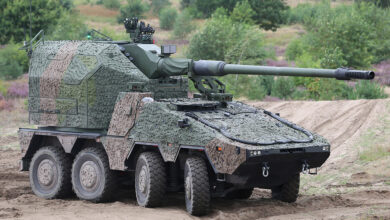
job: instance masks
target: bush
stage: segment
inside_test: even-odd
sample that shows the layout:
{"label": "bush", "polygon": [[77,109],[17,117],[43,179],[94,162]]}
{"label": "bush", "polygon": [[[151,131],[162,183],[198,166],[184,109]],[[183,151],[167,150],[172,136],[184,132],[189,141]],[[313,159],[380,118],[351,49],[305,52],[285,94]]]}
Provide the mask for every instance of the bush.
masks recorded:
{"label": "bush", "polygon": [[375,82],[371,81],[362,80],[357,83],[352,93],[349,98],[352,99],[370,99],[387,98],[387,96],[384,91],[384,90],[385,89]]}
{"label": "bush", "polygon": [[296,88],[293,80],[291,77],[278,77],[273,84],[271,95],[282,99],[291,99],[292,97],[292,95]]}
{"label": "bush", "polygon": [[160,27],[165,30],[171,30],[173,27],[177,16],[177,12],[176,9],[172,8],[168,7],[170,8],[165,8],[161,10],[159,17]]}
{"label": "bush", "polygon": [[102,4],[105,5],[103,6],[109,9],[119,9],[121,5],[119,0],[102,0]]}
{"label": "bush", "polygon": [[226,60],[231,63],[254,64],[262,64],[266,57],[269,55],[262,44],[264,43],[263,36],[257,28],[246,24],[233,22],[227,15],[227,11],[220,8],[214,13],[212,18],[208,20],[202,29],[192,37],[188,48],[187,57],[195,59]]}
{"label": "bush", "polygon": [[170,1],[168,0],[151,0],[151,5],[153,12],[159,14],[162,9],[171,5]]}
{"label": "bush", "polygon": [[305,51],[313,60],[321,62],[321,67],[328,68],[335,68],[341,66],[346,66],[358,68],[368,67],[372,64],[388,58],[390,58],[390,13],[386,10],[378,8],[371,4],[364,3],[351,5],[344,5],[332,8],[329,2],[317,6],[315,17],[308,19],[304,22],[308,33],[297,40],[291,42],[287,49],[286,54],[289,60],[297,60]]}
{"label": "bush", "polygon": [[0,49],[0,79],[7,80],[11,79],[15,79],[24,73],[24,71],[27,71],[28,59],[28,58],[25,51],[21,51],[17,49],[22,45],[10,44],[5,47],[6,48]]}
{"label": "bush", "polygon": [[136,17],[140,18],[144,18],[144,13],[148,11],[149,10],[148,5],[147,5],[140,0],[127,0],[127,4],[120,7],[120,13],[117,18],[118,23],[123,23],[123,22],[125,19],[126,18]]}
{"label": "bush", "polygon": [[174,26],[173,35],[174,33],[175,38],[182,38],[186,37],[189,33],[195,29],[195,27],[192,21],[192,17],[189,10],[185,9],[182,13],[178,15],[175,21]]}
{"label": "bush", "polygon": [[7,97],[14,98],[24,98],[28,97],[29,88],[28,87],[28,83],[24,82],[13,82],[9,87],[7,93]]}

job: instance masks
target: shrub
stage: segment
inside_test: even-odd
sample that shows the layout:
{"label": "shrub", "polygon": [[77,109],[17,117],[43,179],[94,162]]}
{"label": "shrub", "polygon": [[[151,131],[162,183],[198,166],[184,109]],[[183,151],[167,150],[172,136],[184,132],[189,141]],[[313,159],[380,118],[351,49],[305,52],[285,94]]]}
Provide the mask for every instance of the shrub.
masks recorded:
{"label": "shrub", "polygon": [[102,0],[102,4],[105,5],[103,6],[109,9],[119,9],[121,5],[119,0]]}
{"label": "shrub", "polygon": [[174,24],[173,34],[175,37],[176,38],[183,38],[185,37],[191,32],[195,29],[195,27],[192,21],[192,17],[190,11],[187,9],[177,16],[177,17]]}
{"label": "shrub", "polygon": [[291,99],[292,97],[292,95],[295,90],[295,85],[293,80],[289,77],[278,77],[273,84],[271,95],[282,99]]}
{"label": "shrub", "polygon": [[328,2],[317,7],[315,16],[304,21],[308,33],[297,40],[293,41],[288,47],[286,52],[288,59],[293,60],[297,59],[304,52],[313,57],[312,59],[321,63],[321,67],[328,68],[335,68],[341,66],[346,66],[358,68],[369,67],[371,63],[380,61],[390,57],[390,13],[386,10],[376,7],[372,4],[363,3],[350,6],[344,5],[332,8]]}
{"label": "shrub", "polygon": [[264,42],[263,37],[260,31],[252,26],[241,23],[237,23],[231,20],[227,15],[227,11],[223,9],[218,9],[199,32],[194,35],[190,41],[187,56],[194,59],[204,59],[225,60],[230,63],[253,64],[261,64],[265,59],[269,55],[263,46]]}
{"label": "shrub", "polygon": [[6,48],[0,49],[0,79],[7,80],[11,79],[15,79],[24,73],[25,70],[27,70],[28,60],[28,58],[25,52],[17,49],[21,46],[15,44],[11,44],[4,47]]}
{"label": "shrub", "polygon": [[357,83],[352,93],[349,98],[352,99],[370,99],[387,98],[387,96],[384,92],[384,88],[375,82],[371,81],[362,80]]}
{"label": "shrub", "polygon": [[151,5],[153,12],[159,14],[162,9],[171,5],[170,1],[168,0],[151,0]]}
{"label": "shrub", "polygon": [[4,97],[7,93],[9,85],[2,80],[0,80],[0,99],[4,98]]}
{"label": "shrub", "polygon": [[172,8],[168,7],[170,8],[165,8],[161,10],[159,17],[160,26],[161,28],[167,30],[171,30],[173,27],[175,22],[176,16],[177,18],[177,13],[176,9]]}
{"label": "shrub", "polygon": [[24,82],[13,82],[9,87],[7,93],[7,97],[12,98],[24,98],[28,97],[29,88],[28,87],[28,83]]}
{"label": "shrub", "polygon": [[120,7],[120,13],[117,18],[118,23],[124,23],[122,22],[126,19],[125,18],[137,17],[140,18],[144,18],[144,13],[149,10],[148,5],[147,5],[140,0],[127,0],[127,4]]}

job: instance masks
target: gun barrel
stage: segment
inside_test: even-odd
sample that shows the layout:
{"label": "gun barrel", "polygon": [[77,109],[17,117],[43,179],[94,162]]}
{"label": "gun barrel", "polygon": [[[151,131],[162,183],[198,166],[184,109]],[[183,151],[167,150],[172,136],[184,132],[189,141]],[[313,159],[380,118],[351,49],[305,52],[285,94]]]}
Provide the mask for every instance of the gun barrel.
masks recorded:
{"label": "gun barrel", "polygon": [[322,69],[302,68],[280,67],[261,66],[247,65],[227,64],[221,61],[211,61],[201,60],[194,62],[193,70],[196,75],[207,76],[221,76],[229,74],[263,75],[286,76],[315,77],[334,78],[341,80],[358,79],[365,79],[369,80],[374,78],[376,74],[372,71],[356,70],[350,70],[345,68],[331,69]]}

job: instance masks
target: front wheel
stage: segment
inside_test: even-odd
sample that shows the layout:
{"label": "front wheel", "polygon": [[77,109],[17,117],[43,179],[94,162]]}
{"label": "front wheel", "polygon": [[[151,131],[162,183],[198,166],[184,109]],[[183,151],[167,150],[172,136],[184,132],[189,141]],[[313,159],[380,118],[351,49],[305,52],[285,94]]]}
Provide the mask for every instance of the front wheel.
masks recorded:
{"label": "front wheel", "polygon": [[299,191],[300,179],[300,174],[296,174],[288,181],[280,186],[279,186],[272,188],[272,198],[280,200],[284,202],[286,202],[290,203],[295,202],[298,196]]}
{"label": "front wheel", "polygon": [[198,216],[207,214],[209,209],[210,203],[210,190],[208,173],[205,161],[199,157],[191,157],[186,160],[184,173],[185,199],[187,212],[193,215]]}

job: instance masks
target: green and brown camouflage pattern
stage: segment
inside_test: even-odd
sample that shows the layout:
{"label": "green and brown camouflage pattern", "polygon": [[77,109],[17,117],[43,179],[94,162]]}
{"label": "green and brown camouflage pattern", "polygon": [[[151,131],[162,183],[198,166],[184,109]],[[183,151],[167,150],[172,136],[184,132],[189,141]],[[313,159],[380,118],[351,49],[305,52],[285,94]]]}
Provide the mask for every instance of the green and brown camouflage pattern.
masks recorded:
{"label": "green and brown camouflage pattern", "polygon": [[[289,149],[322,146],[329,147],[329,143],[321,136],[303,131],[295,126],[277,119],[262,109],[256,109],[240,102],[230,101],[206,100],[206,95],[199,98],[188,98],[188,78],[181,76],[188,74],[190,79],[197,78],[193,69],[194,61],[187,59],[177,59],[157,53],[152,46],[149,52],[144,45],[126,42],[62,41],[44,41],[39,44],[32,54],[29,72],[29,120],[31,124],[46,126],[36,130],[21,129],[19,133],[23,157],[31,146],[33,138],[37,136],[47,136],[56,137],[66,152],[70,153],[78,139],[85,138],[93,140],[102,144],[107,153],[111,170],[127,170],[125,162],[130,156],[135,146],[146,145],[158,147],[164,162],[175,162],[182,149],[200,148],[207,156],[215,172],[231,174],[243,163],[247,160],[247,151],[254,150]],[[211,71],[220,72],[220,62],[212,62]],[[187,120],[188,126],[179,127],[179,121]],[[212,93],[211,96],[217,97],[220,93]],[[224,92],[217,88],[212,91]],[[222,152],[216,149],[222,147]]]}

